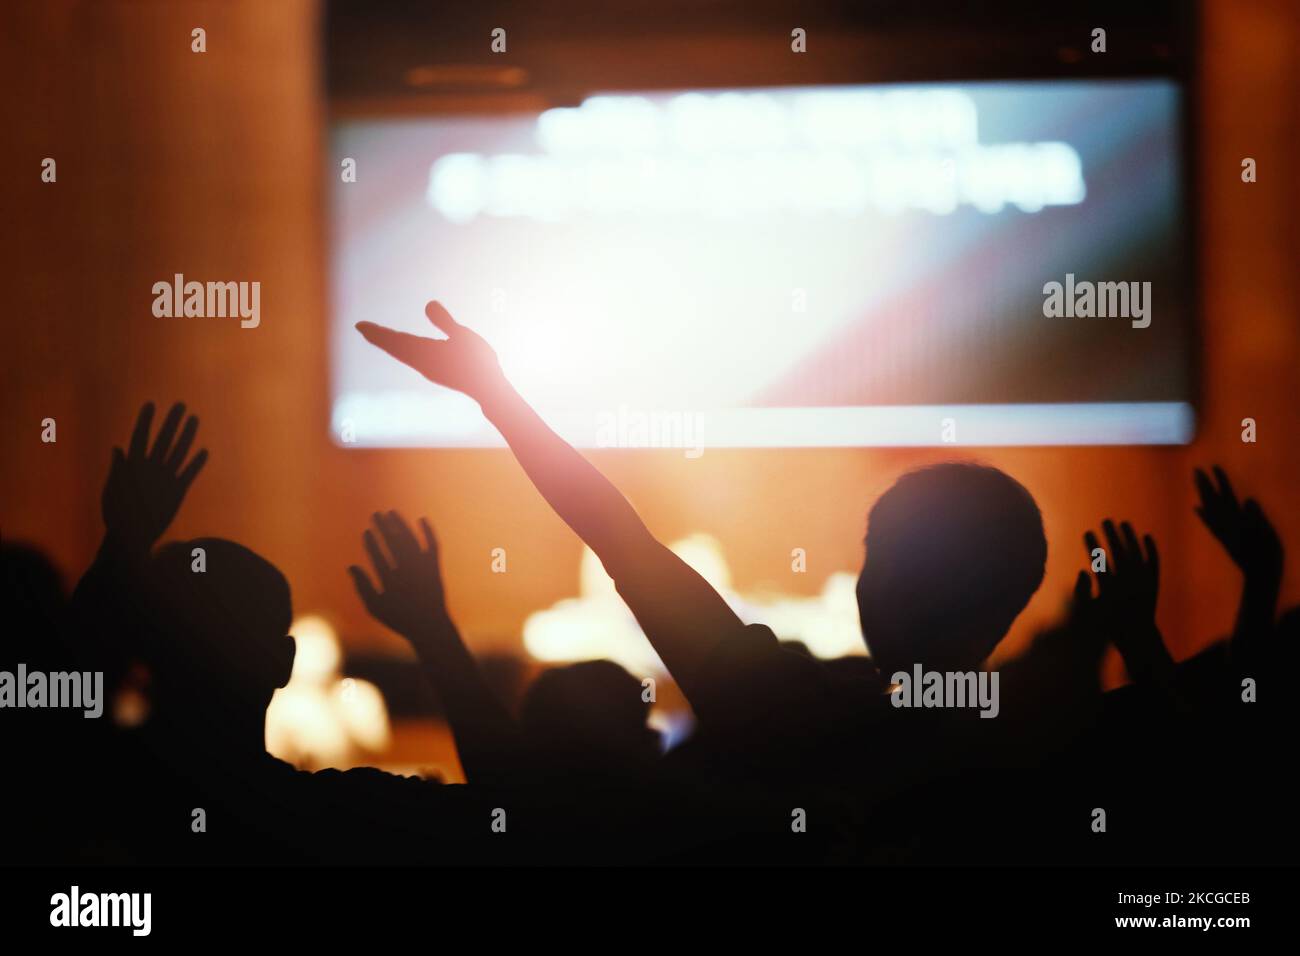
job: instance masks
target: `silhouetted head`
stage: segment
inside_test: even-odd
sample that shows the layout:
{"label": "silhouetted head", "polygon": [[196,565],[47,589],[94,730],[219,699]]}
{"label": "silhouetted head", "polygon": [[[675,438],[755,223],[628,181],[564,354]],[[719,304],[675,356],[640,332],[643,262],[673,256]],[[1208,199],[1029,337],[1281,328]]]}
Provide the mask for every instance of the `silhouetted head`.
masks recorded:
{"label": "silhouetted head", "polygon": [[936,465],[905,474],[874,504],[868,519],[866,558],[856,591],[864,639],[880,671],[887,676],[920,663],[932,670],[970,670],[978,668],[1000,641],[1043,579],[1047,549],[1041,517],[1033,498],[1023,486],[996,468],[967,463]]}
{"label": "silhouetted head", "polygon": [[151,606],[154,611],[150,658],[155,696],[163,711],[158,719],[202,722],[219,718],[238,732],[251,733],[264,725],[265,712],[275,690],[288,682],[294,657],[294,643],[288,633],[293,613],[288,582],[272,564],[242,545],[223,539],[206,538],[168,544],[157,552],[151,562]]}
{"label": "silhouetted head", "polygon": [[651,707],[643,698],[642,683],[620,666],[606,660],[578,663],[545,671],[530,685],[521,706],[520,723],[530,743],[549,761],[569,768],[599,770],[644,766],[659,757],[659,735],[645,724]]}
{"label": "silhouetted head", "polygon": [[50,641],[59,637],[64,621],[66,599],[58,571],[43,553],[29,546],[7,542],[0,546],[0,608],[7,624],[4,644],[0,651],[6,661],[11,659],[33,665],[49,656],[44,652]]}
{"label": "silhouetted head", "polygon": [[[80,669],[79,655],[75,655],[65,639],[67,603],[59,574],[48,558],[37,548],[5,541],[0,547],[0,671],[14,672],[19,664],[25,664],[30,671]],[[43,780],[48,784],[60,779],[45,775],[69,765],[70,755],[87,737],[80,711],[7,711],[0,713],[0,740],[9,766],[27,771],[29,781]],[[38,799],[41,784],[33,782],[29,798]],[[70,731],[82,731],[73,741]],[[63,719],[64,714],[73,718],[70,722]],[[25,695],[26,687],[17,691]]]}

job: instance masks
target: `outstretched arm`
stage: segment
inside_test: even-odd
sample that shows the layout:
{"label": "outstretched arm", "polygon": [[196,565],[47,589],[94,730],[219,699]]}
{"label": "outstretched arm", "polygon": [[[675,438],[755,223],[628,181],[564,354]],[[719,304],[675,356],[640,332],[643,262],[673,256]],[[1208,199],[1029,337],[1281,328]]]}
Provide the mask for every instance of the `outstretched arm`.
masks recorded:
{"label": "outstretched arm", "polygon": [[467,779],[474,783],[518,783],[528,775],[522,742],[514,721],[491,692],[446,610],[436,539],[426,519],[420,519],[423,547],[396,511],[373,515],[375,527],[388,549],[386,555],[371,530],[364,532],[363,540],[381,587],[377,588],[365,571],[356,565],[348,568],[368,613],[406,639],[417,653],[423,672],[443,702]]}
{"label": "outstretched arm", "polygon": [[[1159,584],[1159,555],[1154,539],[1146,534],[1141,543],[1130,523],[1124,522],[1117,528],[1113,521],[1105,520],[1102,527],[1108,546],[1105,569],[1095,572],[1098,594],[1093,598],[1086,572],[1081,572],[1076,583],[1074,617],[1083,626],[1114,642],[1134,683],[1152,688],[1178,713],[1185,709],[1175,686],[1175,666],[1155,621]],[[1099,540],[1093,531],[1085,533],[1084,543],[1090,557],[1100,548]]]}
{"label": "outstretched arm", "polygon": [[[101,633],[120,637],[133,633],[143,571],[152,549],[173,520],[189,488],[208,458],[205,449],[186,460],[197,433],[198,419],[191,415],[181,427],[186,407],[178,402],[169,410],[150,449],[149,440],[155,406],[147,402],[140,411],[127,450],[113,448],[109,474],[103,490],[101,507],[106,532],[94,563],[79,582],[72,598],[72,610],[80,633]],[[129,655],[133,648],[122,647],[120,653]]]}
{"label": "outstretched arm", "polygon": [[1196,513],[1243,573],[1243,587],[1230,647],[1234,658],[1243,663],[1249,661],[1272,630],[1281,586],[1284,554],[1280,538],[1253,497],[1240,504],[1225,472],[1217,466],[1213,469],[1217,485],[1203,469],[1196,469],[1194,478],[1201,502]]}
{"label": "outstretched arm", "polygon": [[480,336],[455,321],[437,302],[430,302],[425,315],[449,338],[439,341],[406,334],[365,322],[357,327],[368,340],[438,384],[458,390],[478,401],[488,419],[501,433],[532,482],[555,511],[599,557],[651,643],[689,699],[708,693],[698,675],[711,652],[725,639],[744,633],[743,624],[720,595],[697,573],[651,534],[627,500],[596,468],[551,429],[507,381],[490,346]]}

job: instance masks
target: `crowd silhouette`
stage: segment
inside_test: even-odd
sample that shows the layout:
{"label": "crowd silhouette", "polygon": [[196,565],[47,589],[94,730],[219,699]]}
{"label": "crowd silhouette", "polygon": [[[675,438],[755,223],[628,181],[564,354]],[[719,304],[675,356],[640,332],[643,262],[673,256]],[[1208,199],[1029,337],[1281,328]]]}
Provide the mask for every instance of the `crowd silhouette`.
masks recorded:
{"label": "crowd silhouette", "polygon": [[[1295,717],[1281,685],[1296,653],[1300,608],[1277,615],[1284,547],[1258,502],[1239,497],[1224,470],[1195,471],[1199,518],[1243,576],[1240,604],[1228,636],[1188,661],[1175,663],[1155,622],[1161,583],[1158,543],[1126,521],[1082,530],[1081,569],[1064,617],[1000,670],[995,713],[938,695],[938,705],[897,706],[910,674],[990,676],[986,662],[1043,581],[1048,542],[1031,492],[999,469],[961,461],[906,473],[870,509],[857,594],[867,658],[822,661],[758,624],[747,625],[702,577],[653,536],[620,491],[546,425],[507,381],[489,344],[432,302],[425,313],[446,338],[422,338],[362,322],[366,339],[437,384],[475,399],[545,500],[598,557],[697,717],[693,736],[664,753],[640,678],[605,660],[544,671],[514,714],[495,694],[447,611],[434,527],[379,510],[349,572],[367,612],[410,644],[446,715],[468,783],[459,786],[367,769],[302,772],[266,753],[263,721],[273,693],[288,682],[295,654],[291,585],[272,563],[238,543],[213,537],[159,545],[208,457],[194,450],[199,421],[176,404],[153,433],[154,406],[143,407],[126,447],[114,450],[102,499],[104,542],[71,596],[39,550],[6,542],[1,549],[7,626],[0,670],[102,671],[110,699],[129,687],[146,705],[135,719],[84,720],[79,712],[9,710],[0,724],[12,766],[21,768],[20,821],[5,844],[8,862],[766,863],[1256,862],[1293,859],[1296,843],[1283,749]],[[1103,693],[1099,663],[1111,644],[1122,657],[1129,683]]]}

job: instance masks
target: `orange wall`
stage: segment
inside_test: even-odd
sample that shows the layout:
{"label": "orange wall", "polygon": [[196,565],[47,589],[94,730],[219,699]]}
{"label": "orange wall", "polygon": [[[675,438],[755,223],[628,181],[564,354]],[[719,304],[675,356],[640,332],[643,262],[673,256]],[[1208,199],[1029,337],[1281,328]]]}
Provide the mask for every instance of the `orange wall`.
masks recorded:
{"label": "orange wall", "polygon": [[[575,591],[579,543],[542,503],[505,452],[348,451],[333,448],[326,431],[325,236],[318,157],[323,131],[315,6],[305,2],[250,3],[66,3],[6,5],[2,63],[6,304],[0,442],[0,531],[44,544],[71,577],[92,558],[99,531],[98,494],[112,442],[124,440],[141,401],[186,399],[203,418],[202,440],[214,455],[173,530],[178,535],[218,534],[242,540],[280,564],[294,585],[297,608],[329,613],[354,644],[398,645],[367,621],[345,577],[345,565],[361,557],[359,534],[372,508],[430,514],[441,534],[451,603],[468,636],[514,648],[525,615]],[[1300,198],[1291,161],[1300,147],[1295,103],[1300,24],[1287,0],[1216,0],[1205,5],[1201,170],[1196,195],[1202,222],[1205,402],[1200,437],[1190,449],[992,450],[977,455],[1014,473],[1036,494],[1046,517],[1051,551],[1048,581],[1017,628],[1016,642],[1058,609],[1082,557],[1081,531],[1107,515],[1138,518],[1158,536],[1165,558],[1161,621],[1177,654],[1184,655],[1229,628],[1237,583],[1225,560],[1192,516],[1192,463],[1220,461],[1262,502],[1300,552],[1300,509],[1293,507],[1296,467],[1297,256]],[[925,450],[710,451],[696,461],[670,451],[603,452],[592,455],[663,537],[707,530],[721,540],[742,590],[766,583],[794,593],[816,591],[831,570],[857,568],[866,508],[900,471],[941,456]],[[262,281],[262,326],[242,331],[231,321],[154,319],[150,285],[179,271],[196,278]],[[809,575],[790,574],[788,553],[795,545],[808,550]],[[494,546],[508,549],[510,572],[492,575],[488,556]],[[1259,421],[1259,443],[1241,444],[1239,421],[1247,415]],[[1240,183],[1240,160],[1249,155],[1259,163],[1259,183]],[[58,185],[39,183],[40,161],[58,159]],[[207,28],[208,53],[190,53],[189,30]],[[58,444],[40,443],[40,421],[58,420]],[[1294,555],[1286,595],[1300,599]]]}

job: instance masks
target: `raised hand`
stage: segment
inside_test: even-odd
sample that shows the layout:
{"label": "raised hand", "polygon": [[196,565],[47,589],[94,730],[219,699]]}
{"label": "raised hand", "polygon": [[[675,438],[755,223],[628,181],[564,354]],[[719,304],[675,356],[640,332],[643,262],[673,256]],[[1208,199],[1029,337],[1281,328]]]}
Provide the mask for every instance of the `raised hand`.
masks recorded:
{"label": "raised hand", "polygon": [[1197,514],[1243,573],[1244,583],[1231,642],[1232,655],[1241,665],[1254,666],[1258,650],[1269,646],[1281,584],[1284,556],[1281,540],[1256,501],[1251,498],[1240,504],[1224,470],[1216,466],[1213,470],[1217,484],[1201,469],[1196,469],[1194,477],[1201,501]]}
{"label": "raised hand", "polygon": [[455,321],[439,303],[432,301],[426,305],[426,316],[432,324],[446,335],[446,339],[424,338],[367,322],[358,323],[356,327],[367,340],[436,383],[463,393],[480,401],[505,381],[495,352],[481,336]]}
{"label": "raised hand", "polygon": [[1111,638],[1096,627],[1097,607],[1092,591],[1093,579],[1087,570],[1082,570],[1078,573],[1067,609],[1065,628],[1066,632],[1072,635],[1073,642],[1077,645],[1082,643],[1095,650],[1099,658]]}
{"label": "raised hand", "polygon": [[427,519],[420,518],[423,546],[396,511],[373,514],[373,522],[387,549],[385,554],[372,530],[364,531],[363,542],[379,582],[378,589],[362,568],[351,565],[349,572],[366,609],[376,619],[399,634],[414,642],[446,629],[448,621],[435,537]]}
{"label": "raised hand", "polygon": [[710,682],[700,674],[706,670],[716,648],[734,634],[740,640],[753,639],[730,606],[703,577],[654,537],[629,502],[609,480],[549,426],[508,383],[491,348],[482,338],[454,321],[438,303],[429,303],[425,311],[432,324],[448,335],[445,340],[423,338],[362,322],[357,327],[368,340],[437,383],[461,392],[478,402],[488,421],[501,433],[530,480],[559,516],[595,553],[679,686],[698,699],[710,692]]}
{"label": "raised hand", "polygon": [[446,611],[436,540],[427,520],[420,518],[422,544],[399,515],[394,511],[373,514],[374,526],[387,548],[386,554],[372,531],[367,530],[362,537],[380,587],[358,565],[348,568],[363,603],[372,616],[408,640],[416,652],[424,674],[443,702],[466,776],[473,783],[507,784],[531,775],[513,718],[493,695]]}
{"label": "raised hand", "polygon": [[147,552],[172,522],[190,486],[207,460],[207,450],[201,450],[186,462],[198,428],[198,418],[191,415],[178,434],[186,407],[179,402],[171,407],[158,432],[151,450],[147,445],[155,406],[146,402],[138,416],[128,449],[114,448],[109,475],[102,494],[102,512],[109,538],[139,552]]}
{"label": "raised hand", "polygon": [[1248,576],[1280,578],[1283,564],[1283,547],[1279,537],[1255,499],[1249,498],[1240,504],[1225,471],[1214,465],[1214,480],[1202,469],[1195,469],[1194,478],[1200,498],[1200,506],[1195,509],[1203,523],[1223,546],[1236,565]]}
{"label": "raised hand", "polygon": [[[1102,526],[1107,542],[1105,571],[1095,571],[1098,593],[1094,598],[1085,572],[1077,579],[1072,618],[1112,640],[1120,651],[1130,675],[1135,681],[1162,680],[1172,671],[1172,662],[1155,622],[1159,583],[1159,555],[1153,537],[1145,535],[1141,544],[1130,523],[1124,522],[1118,527],[1108,518]],[[1096,534],[1088,530],[1083,539],[1090,558],[1100,545]]]}

